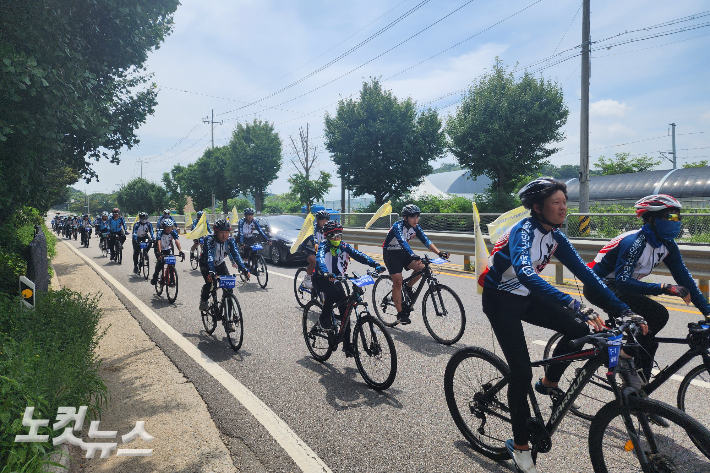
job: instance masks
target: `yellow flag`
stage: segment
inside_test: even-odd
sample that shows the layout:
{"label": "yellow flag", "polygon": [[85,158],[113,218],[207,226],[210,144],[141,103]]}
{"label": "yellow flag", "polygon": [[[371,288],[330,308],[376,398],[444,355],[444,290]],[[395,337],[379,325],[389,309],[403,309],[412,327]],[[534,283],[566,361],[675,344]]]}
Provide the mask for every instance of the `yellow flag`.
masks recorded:
{"label": "yellow flag", "polygon": [[229,219],[229,222],[231,226],[236,226],[239,220],[239,216],[236,208],[235,205],[231,211],[231,215]]}
{"label": "yellow flag", "polygon": [[198,239],[208,234],[209,233],[208,228],[206,222],[206,213],[203,213],[194,230],[193,230],[185,235],[185,239],[192,240]]}
{"label": "yellow flag", "polygon": [[487,225],[491,242],[494,243],[511,227],[531,214],[525,207],[521,206],[517,208],[507,212],[498,217],[495,221]]}
{"label": "yellow flag", "polygon": [[290,249],[290,253],[293,254],[295,253],[299,245],[309,236],[313,233],[313,228],[314,218],[313,214],[309,213],[306,217],[302,228],[299,233],[297,238],[292,245]]}
{"label": "yellow flag", "polygon": [[488,263],[489,254],[480,228],[480,218],[475,201],[473,204],[473,213],[475,232],[475,275],[477,283],[477,290],[478,294],[482,294],[483,288],[480,282],[481,275],[486,268]]}
{"label": "yellow flag", "polygon": [[369,229],[369,228],[375,221],[381,217],[392,213],[391,201],[390,201],[381,206],[373,216],[366,224],[365,229]]}

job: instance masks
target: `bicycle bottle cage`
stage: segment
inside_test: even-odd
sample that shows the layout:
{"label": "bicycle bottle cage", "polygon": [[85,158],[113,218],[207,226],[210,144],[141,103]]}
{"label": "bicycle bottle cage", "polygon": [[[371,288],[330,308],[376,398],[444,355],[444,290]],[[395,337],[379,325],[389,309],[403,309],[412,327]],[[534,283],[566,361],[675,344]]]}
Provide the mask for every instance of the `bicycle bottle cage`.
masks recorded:
{"label": "bicycle bottle cage", "polygon": [[141,242],[140,244],[140,248],[143,249],[144,249],[148,248],[148,244],[145,242]]}

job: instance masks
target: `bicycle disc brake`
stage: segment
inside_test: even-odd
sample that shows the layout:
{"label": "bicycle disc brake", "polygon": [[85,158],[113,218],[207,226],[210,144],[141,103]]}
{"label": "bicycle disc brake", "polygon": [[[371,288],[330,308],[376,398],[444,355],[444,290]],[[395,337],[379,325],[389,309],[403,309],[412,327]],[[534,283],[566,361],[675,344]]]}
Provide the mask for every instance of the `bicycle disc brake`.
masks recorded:
{"label": "bicycle disc brake", "polygon": [[552,441],[549,433],[541,420],[533,417],[527,419],[526,425],[533,448],[536,452],[543,453],[549,452],[552,446]]}

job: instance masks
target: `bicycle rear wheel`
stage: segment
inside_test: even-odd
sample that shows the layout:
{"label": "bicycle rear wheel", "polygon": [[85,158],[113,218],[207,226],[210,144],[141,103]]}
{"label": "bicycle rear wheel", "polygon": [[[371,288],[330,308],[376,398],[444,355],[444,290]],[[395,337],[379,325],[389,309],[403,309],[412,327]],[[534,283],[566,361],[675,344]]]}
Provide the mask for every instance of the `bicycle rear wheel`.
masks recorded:
{"label": "bicycle rear wheel", "polygon": [[169,280],[165,281],[166,293],[169,303],[174,303],[177,297],[178,293],[178,275],[174,265],[168,265],[168,270],[167,272]]}
{"label": "bicycle rear wheel", "polygon": [[243,339],[243,321],[241,309],[235,294],[229,294],[229,297],[223,299],[223,323],[227,337],[228,342],[234,351],[238,351],[242,345]]}
{"label": "bicycle rear wheel", "polygon": [[[677,398],[677,407],[685,412],[705,426],[710,426],[710,412],[707,407],[707,390],[710,385],[710,373],[705,365],[702,364],[692,369],[683,379],[679,387]],[[704,453],[710,459],[710,444],[701,445],[696,444]]]}
{"label": "bicycle rear wheel", "polygon": [[332,353],[332,349],[330,345],[326,331],[321,327],[319,322],[322,311],[322,306],[315,300],[308,303],[304,309],[302,320],[302,326],[304,338],[308,349],[314,359],[320,362],[326,362]]}
{"label": "bicycle rear wheel", "polygon": [[385,326],[390,327],[397,325],[397,312],[392,297],[392,290],[393,284],[390,276],[386,275],[380,275],[375,282],[372,292],[372,301],[376,316]]}
{"label": "bicycle rear wheel", "polygon": [[142,259],[142,271],[143,275],[146,280],[149,278],[150,273],[149,256],[147,251],[144,251],[141,257]]}
{"label": "bicycle rear wheel", "polygon": [[[617,472],[705,472],[710,471],[708,460],[695,444],[691,437],[701,444],[710,445],[710,432],[686,413],[659,401],[633,396],[629,397],[630,422],[628,428],[624,420],[625,407],[617,402],[611,402],[600,409],[591,423],[589,437],[589,452],[594,471],[598,473]],[[649,415],[660,417],[668,423],[669,427],[660,427],[648,420]]]}
{"label": "bicycle rear wheel", "polygon": [[195,250],[194,255],[194,259],[191,259],[190,262],[191,267],[193,270],[197,270],[199,265],[199,261],[201,254],[201,245],[198,244],[198,248]]}
{"label": "bicycle rear wheel", "polygon": [[[509,369],[505,362],[489,351],[478,347],[469,347],[457,351],[448,362],[444,378],[444,390],[448,407],[455,424],[474,450],[496,461],[506,460],[510,458],[504,442],[511,436],[511,423],[507,397]],[[504,382],[502,386],[496,386],[502,381]]]}
{"label": "bicycle rear wheel", "polygon": [[268,281],[268,272],[264,257],[260,255],[256,258],[257,277],[257,281],[261,288],[266,288]]}
{"label": "bicycle rear wheel", "polygon": [[307,272],[307,268],[299,268],[294,277],[294,292],[297,302],[301,307],[305,307],[307,303],[311,301],[313,297],[312,295],[315,290],[306,288],[303,284]]}
{"label": "bicycle rear wheel", "polygon": [[353,343],[356,365],[366,383],[376,390],[382,390],[391,386],[396,376],[397,368],[397,359],[395,346],[391,337],[379,320],[367,314],[359,318],[355,326]]}
{"label": "bicycle rear wheel", "polygon": [[427,329],[433,338],[438,342],[445,345],[451,345],[459,341],[463,334],[465,329],[466,321],[465,310],[461,301],[457,294],[450,287],[443,285],[436,285],[429,288],[426,293],[423,300],[422,311],[423,320]]}

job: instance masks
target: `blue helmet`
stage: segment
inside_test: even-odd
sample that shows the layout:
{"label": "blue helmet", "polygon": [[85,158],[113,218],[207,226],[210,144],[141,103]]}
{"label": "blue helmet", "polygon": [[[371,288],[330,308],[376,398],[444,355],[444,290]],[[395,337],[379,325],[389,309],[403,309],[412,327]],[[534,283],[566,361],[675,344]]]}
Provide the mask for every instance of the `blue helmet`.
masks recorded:
{"label": "blue helmet", "polygon": [[162,224],[163,228],[165,228],[175,226],[175,224],[174,220],[170,218],[167,218],[163,220]]}

